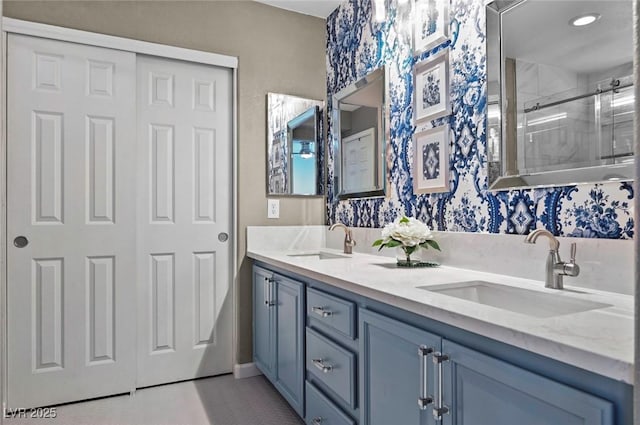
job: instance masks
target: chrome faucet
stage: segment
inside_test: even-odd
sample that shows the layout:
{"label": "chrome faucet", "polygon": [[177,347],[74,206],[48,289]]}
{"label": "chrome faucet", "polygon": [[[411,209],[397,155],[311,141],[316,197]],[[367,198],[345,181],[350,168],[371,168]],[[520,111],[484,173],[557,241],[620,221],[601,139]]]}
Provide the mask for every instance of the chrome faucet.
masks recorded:
{"label": "chrome faucet", "polygon": [[356,245],[356,241],[352,237],[352,232],[347,226],[343,224],[338,222],[330,226],[329,230],[331,231],[339,227],[343,228],[345,233],[343,252],[346,254],[352,254],[352,248]]}
{"label": "chrome faucet", "polygon": [[545,236],[549,239],[550,249],[546,264],[545,287],[555,289],[563,289],[563,276],[578,276],[580,270],[579,266],[575,263],[576,249],[576,242],[572,243],[570,252],[571,258],[569,263],[561,261],[559,253],[559,242],[552,233],[544,229],[536,229],[525,238],[525,243],[534,244],[539,236]]}

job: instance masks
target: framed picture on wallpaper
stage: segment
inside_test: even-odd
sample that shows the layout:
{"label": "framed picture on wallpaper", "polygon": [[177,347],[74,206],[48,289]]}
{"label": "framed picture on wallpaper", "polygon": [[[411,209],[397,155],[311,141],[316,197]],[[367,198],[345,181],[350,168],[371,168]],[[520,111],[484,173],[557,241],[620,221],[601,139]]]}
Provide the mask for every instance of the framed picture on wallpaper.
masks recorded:
{"label": "framed picture on wallpaper", "polygon": [[414,193],[419,194],[424,193],[449,192],[449,157],[448,153],[449,145],[449,125],[444,125],[435,128],[419,132],[414,135],[413,170],[413,179]]}
{"label": "framed picture on wallpaper", "polygon": [[414,68],[414,107],[415,121],[430,120],[451,114],[450,113],[449,84],[449,49],[445,49],[434,56],[416,64]]}
{"label": "framed picture on wallpaper", "polygon": [[415,13],[414,17],[413,38],[414,55],[417,55],[446,41],[449,35],[449,27],[448,6],[449,0],[414,0],[414,9]]}

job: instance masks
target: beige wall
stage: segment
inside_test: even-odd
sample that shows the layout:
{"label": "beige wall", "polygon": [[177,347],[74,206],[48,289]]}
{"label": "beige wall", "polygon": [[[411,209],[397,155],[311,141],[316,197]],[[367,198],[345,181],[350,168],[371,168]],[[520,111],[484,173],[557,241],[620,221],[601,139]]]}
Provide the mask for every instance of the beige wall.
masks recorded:
{"label": "beige wall", "polygon": [[321,198],[307,199],[281,198],[280,203],[280,219],[266,219],[266,115],[266,93],[270,91],[324,100],[326,96],[325,35],[325,20],[298,14],[248,1],[23,1],[4,1],[4,16],[194,49],[239,57],[238,78],[238,96],[239,198],[238,207],[239,229],[238,239],[239,271],[237,285],[238,307],[236,311],[238,322],[237,363],[251,362],[252,356],[251,329],[251,273],[249,261],[245,257],[246,225],[324,224],[324,202]]}

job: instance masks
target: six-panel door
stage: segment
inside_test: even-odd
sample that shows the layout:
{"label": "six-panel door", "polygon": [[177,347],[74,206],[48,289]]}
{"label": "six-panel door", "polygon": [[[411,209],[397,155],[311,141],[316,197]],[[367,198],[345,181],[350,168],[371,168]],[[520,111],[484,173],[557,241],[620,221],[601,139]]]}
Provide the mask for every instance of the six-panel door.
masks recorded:
{"label": "six-panel door", "polygon": [[232,372],[232,348],[231,245],[228,234],[232,231],[231,202],[232,73],[229,69],[160,58],[138,55],[137,64],[138,216],[138,387]]}
{"label": "six-panel door", "polygon": [[435,335],[361,308],[359,312],[360,336],[359,347],[360,377],[359,386],[361,405],[361,424],[376,425],[402,424],[406,425],[435,424],[432,414],[434,389],[432,353],[439,350],[441,343],[441,338]]}
{"label": "six-panel door", "polygon": [[7,192],[8,366],[8,407],[35,407],[131,391],[135,386],[135,225],[136,136],[135,130],[135,54],[71,43],[12,34],[8,36]]}

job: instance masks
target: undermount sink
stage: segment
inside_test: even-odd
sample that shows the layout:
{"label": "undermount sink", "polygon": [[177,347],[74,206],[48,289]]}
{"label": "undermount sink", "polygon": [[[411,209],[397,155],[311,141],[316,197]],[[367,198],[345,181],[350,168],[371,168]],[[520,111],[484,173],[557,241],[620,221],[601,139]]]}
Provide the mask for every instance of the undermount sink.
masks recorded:
{"label": "undermount sink", "polygon": [[288,256],[293,257],[314,257],[321,260],[329,259],[350,258],[348,255],[343,255],[335,253],[323,251],[317,251],[313,252],[306,252],[302,253],[288,254]]}
{"label": "undermount sink", "polygon": [[442,285],[428,286],[422,286],[418,288],[506,310],[539,318],[547,318],[593,310],[612,306],[608,304],[556,295],[551,293],[541,292],[483,281],[470,281]]}

